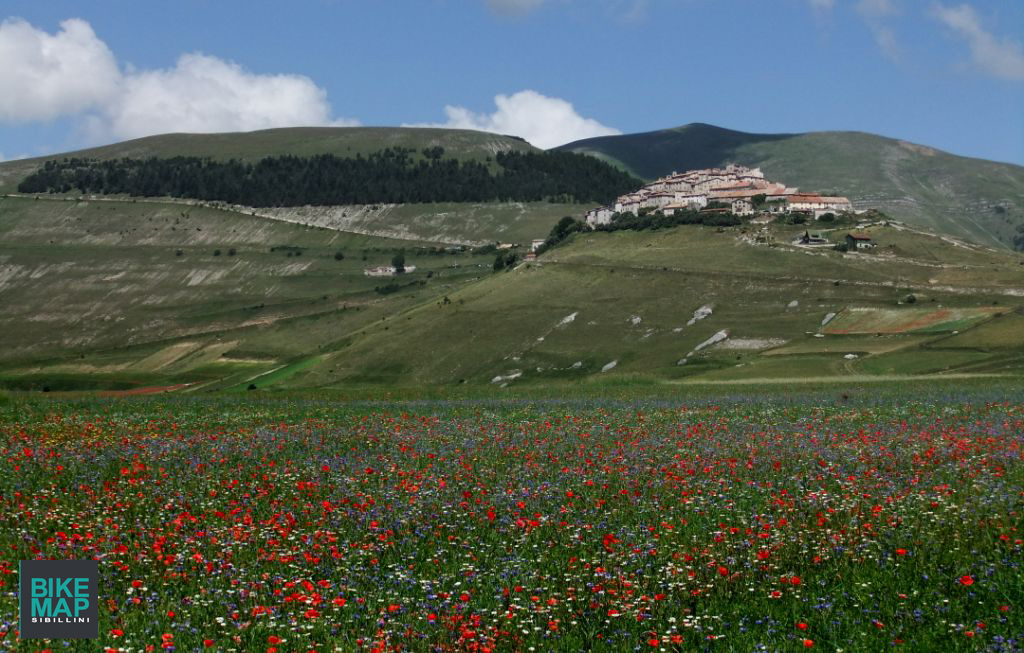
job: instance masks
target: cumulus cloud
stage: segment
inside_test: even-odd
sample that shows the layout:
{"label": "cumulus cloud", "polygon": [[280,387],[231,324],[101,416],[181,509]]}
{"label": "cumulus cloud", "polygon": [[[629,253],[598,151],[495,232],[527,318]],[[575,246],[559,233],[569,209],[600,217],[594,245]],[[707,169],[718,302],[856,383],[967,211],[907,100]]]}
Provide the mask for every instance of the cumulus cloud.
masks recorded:
{"label": "cumulus cloud", "polygon": [[986,30],[974,9],[968,4],[947,7],[939,4],[935,9],[935,16],[952,30],[960,38],[967,42],[971,54],[971,58],[977,68],[987,74],[999,78],[1015,81],[1024,81],[1024,50],[1020,42],[1009,39],[1001,38]]}
{"label": "cumulus cloud", "polygon": [[492,113],[475,113],[465,107],[447,105],[444,110],[448,119],[446,123],[414,126],[441,127],[467,129],[519,136],[536,146],[545,149],[581,139],[599,136],[621,134],[619,130],[604,125],[595,120],[580,116],[571,103],[563,99],[546,96],[531,90],[524,90],[511,95],[499,95],[495,97],[496,110]]}
{"label": "cumulus cloud", "polygon": [[0,24],[0,122],[16,124],[37,121],[48,121],[63,115],[76,113],[100,106],[115,94],[121,75],[115,58],[104,42],[98,38],[88,23],[79,19],[63,20],[57,33],[49,34],[20,19],[7,19]]}
{"label": "cumulus cloud", "polygon": [[298,75],[264,75],[250,73],[236,64],[211,56],[195,53],[181,56],[173,68],[128,74],[122,79],[118,96],[105,107],[102,123],[113,135],[126,138],[165,132],[200,132],[245,131],[275,127],[332,124],[331,109],[324,90],[307,77]]}
{"label": "cumulus cloud", "polygon": [[0,23],[0,123],[43,121],[66,115],[79,116],[86,134],[93,140],[137,137],[156,133],[242,131],[278,127],[309,125],[355,124],[351,121],[333,119],[325,91],[306,76],[282,74],[256,74],[231,62],[200,53],[183,54],[171,69],[123,71],[107,46],[84,20],[70,19],[60,24],[60,31],[51,35],[18,18]]}
{"label": "cumulus cloud", "polygon": [[504,15],[520,15],[525,14],[539,7],[546,0],[486,0],[487,6],[494,12]]}

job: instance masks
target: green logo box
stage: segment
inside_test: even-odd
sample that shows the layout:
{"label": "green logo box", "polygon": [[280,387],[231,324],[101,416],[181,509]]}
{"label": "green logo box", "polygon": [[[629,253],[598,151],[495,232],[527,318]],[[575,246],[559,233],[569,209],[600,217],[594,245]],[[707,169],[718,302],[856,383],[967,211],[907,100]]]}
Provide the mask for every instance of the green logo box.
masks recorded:
{"label": "green logo box", "polygon": [[20,639],[94,639],[98,637],[98,563],[93,560],[33,560],[20,562],[19,585],[19,595]]}

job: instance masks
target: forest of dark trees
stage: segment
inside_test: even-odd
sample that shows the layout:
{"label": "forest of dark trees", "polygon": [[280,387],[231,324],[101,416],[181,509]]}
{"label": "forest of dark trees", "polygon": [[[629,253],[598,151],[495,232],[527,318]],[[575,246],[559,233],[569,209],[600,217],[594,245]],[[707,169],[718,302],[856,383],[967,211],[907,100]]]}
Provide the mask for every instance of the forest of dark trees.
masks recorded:
{"label": "forest of dark trees", "polygon": [[188,157],[102,160],[75,158],[47,162],[18,186],[21,193],[85,193],[198,199],[259,207],[393,203],[516,201],[607,202],[640,186],[643,182],[590,156],[563,152],[506,152],[495,155],[496,168],[484,162],[446,159],[442,147],[424,149],[420,155],[408,148],[391,148],[365,156],[343,158],[332,155],[267,157],[255,163]]}

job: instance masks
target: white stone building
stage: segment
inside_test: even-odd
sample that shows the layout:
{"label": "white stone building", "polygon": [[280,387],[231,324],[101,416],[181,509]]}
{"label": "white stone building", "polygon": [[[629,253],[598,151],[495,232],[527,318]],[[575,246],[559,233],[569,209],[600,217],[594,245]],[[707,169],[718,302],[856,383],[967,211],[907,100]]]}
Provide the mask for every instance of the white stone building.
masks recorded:
{"label": "white stone building", "polygon": [[786,198],[787,209],[791,211],[805,211],[817,214],[828,212],[847,211],[852,210],[852,205],[848,198],[842,197],[824,196],[809,194],[788,195]]}
{"label": "white stone building", "polygon": [[610,223],[611,219],[615,212],[612,208],[603,206],[590,210],[586,216],[586,222],[591,228]]}

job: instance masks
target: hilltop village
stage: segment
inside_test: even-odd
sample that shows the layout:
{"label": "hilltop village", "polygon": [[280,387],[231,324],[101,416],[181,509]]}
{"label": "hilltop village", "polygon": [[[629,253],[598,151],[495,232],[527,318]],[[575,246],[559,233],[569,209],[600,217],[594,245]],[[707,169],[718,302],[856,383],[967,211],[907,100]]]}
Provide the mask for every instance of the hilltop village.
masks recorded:
{"label": "hilltop village", "polygon": [[738,216],[749,216],[758,212],[779,213],[808,213],[816,219],[824,214],[852,211],[852,204],[846,197],[824,196],[815,192],[801,192],[796,188],[766,180],[761,169],[730,164],[723,168],[712,168],[676,173],[656,180],[631,193],[618,197],[612,205],[595,208],[587,213],[586,222],[592,228],[611,223],[613,215],[629,213],[639,216],[641,212],[660,212],[665,215],[672,215],[677,211],[705,211],[714,210],[727,211]]}

